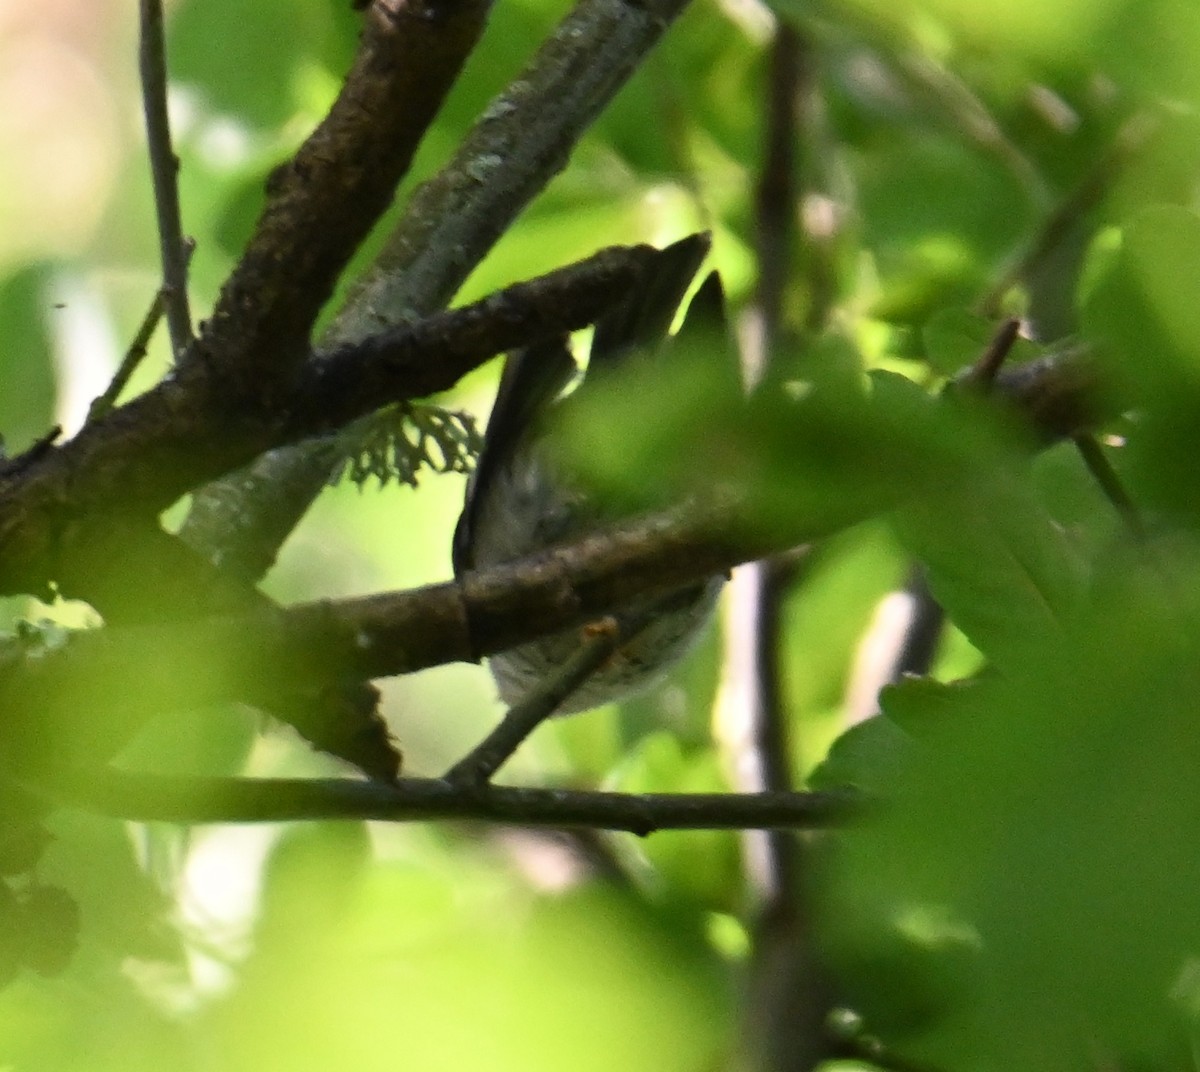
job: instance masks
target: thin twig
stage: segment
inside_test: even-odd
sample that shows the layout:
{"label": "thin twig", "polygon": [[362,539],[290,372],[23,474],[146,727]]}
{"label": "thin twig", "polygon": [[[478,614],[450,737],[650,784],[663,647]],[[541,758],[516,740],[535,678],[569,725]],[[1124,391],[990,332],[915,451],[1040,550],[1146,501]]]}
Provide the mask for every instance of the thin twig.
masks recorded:
{"label": "thin twig", "polygon": [[997,315],[1005,294],[1013,287],[1031,275],[1063,241],[1077,222],[1095,207],[1110,188],[1127,162],[1145,143],[1158,126],[1157,121],[1145,113],[1138,113],[1125,123],[1118,132],[1112,144],[1094,163],[1078,184],[1047,213],[1027,243],[1005,268],[979,301],[977,307],[980,314],[989,319]]}
{"label": "thin twig", "polygon": [[[88,423],[99,419],[111,411],[136,370],[147,355],[149,344],[167,306],[167,289],[164,284],[156,293],[131,343],[106,390],[91,403],[87,418]],[[190,260],[196,244],[190,239],[185,239],[185,255]]]}
{"label": "thin twig", "polygon": [[1073,436],[1072,440],[1089,471],[1096,480],[1105,496],[1113,506],[1132,535],[1140,541],[1145,537],[1145,527],[1138,509],[1094,435],[1090,433],[1080,433]]}
{"label": "thin twig", "polygon": [[958,382],[972,385],[985,393],[990,391],[1004,363],[1007,359],[1020,333],[1021,321],[1016,318],[1008,318],[997,328],[984,351],[968,370],[960,377]]}
{"label": "thin twig", "polygon": [[631,635],[620,628],[615,618],[609,617],[596,624],[569,661],[563,665],[556,676],[525,700],[509,709],[500,724],[473,750],[446,773],[445,780],[458,786],[477,786],[488,782],[524,741],[615,652],[618,646]]}
{"label": "thin twig", "polygon": [[193,339],[187,284],[188,250],[183,236],[177,182],[179,161],[173,150],[168,114],[165,46],[161,0],[140,0],[139,66],[163,272],[162,300],[174,355],[178,357]]}
{"label": "thin twig", "polygon": [[823,828],[845,824],[863,813],[864,797],[851,790],[794,793],[624,794],[609,792],[485,785],[470,787],[455,786],[442,779],[403,778],[390,785],[345,779],[260,779],[213,777],[176,777],[124,772],[109,768],[98,774],[74,773],[50,785],[43,782],[29,789],[64,804],[130,820],[184,823],[239,823],[342,819],[405,822],[441,820],[475,820],[536,826],[622,830],[642,835],[668,829]]}

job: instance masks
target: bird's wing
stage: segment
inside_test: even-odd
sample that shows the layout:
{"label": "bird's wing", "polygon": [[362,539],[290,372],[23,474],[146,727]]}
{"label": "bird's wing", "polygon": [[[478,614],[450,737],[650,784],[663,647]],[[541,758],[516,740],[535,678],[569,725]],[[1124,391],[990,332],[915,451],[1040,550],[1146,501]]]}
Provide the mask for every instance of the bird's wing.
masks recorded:
{"label": "bird's wing", "polygon": [[468,482],[463,510],[456,526],[452,546],[452,562],[456,577],[472,568],[475,525],[481,503],[486,500],[493,480],[509,461],[522,439],[539,421],[541,416],[574,375],[576,366],[564,336],[512,352],[507,356],[494,403],[485,431],[483,445],[474,470]]}

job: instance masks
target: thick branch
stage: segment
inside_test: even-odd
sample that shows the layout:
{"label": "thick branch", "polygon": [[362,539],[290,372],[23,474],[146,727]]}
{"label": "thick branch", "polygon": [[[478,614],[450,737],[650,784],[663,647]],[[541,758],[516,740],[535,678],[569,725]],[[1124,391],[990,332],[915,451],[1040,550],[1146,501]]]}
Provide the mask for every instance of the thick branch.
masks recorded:
{"label": "thick branch", "polygon": [[611,247],[573,266],[498,292],[470,306],[438,314],[339,349],[311,363],[288,403],[290,425],[279,438],[290,441],[338,428],[388,402],[427,396],[452,386],[460,377],[495,353],[590,324],[650,274],[659,251],[651,246]]}
{"label": "thick branch", "polygon": [[144,524],[184,492],[248,462],[272,444],[264,408],[273,412],[288,383],[283,373],[309,357],[308,333],[345,265],[392,198],[420,140],[482,30],[489,0],[377,0],[368,12],[355,63],[333,108],[292,160],[277,170],[269,183],[267,203],[245,253],[226,284],[201,337],[189,346],[176,376],[104,419],[90,424],[67,448],[47,452],[35,462],[0,474],[0,592],[39,590],[116,515]]}
{"label": "thick branch", "polygon": [[356,339],[433,311],[448,302],[466,278],[529,203],[566,164],[575,144],[686,6],[687,0],[581,0],[507,89],[491,102],[448,164],[416,192],[372,268],[354,290],[325,342],[332,344]]}
{"label": "thick branch", "polygon": [[[189,489],[246,463],[264,451],[341,426],[389,402],[422,397],[447,388],[498,351],[585,326],[641,280],[657,253],[651,246],[607,249],[583,262],[495,294],[474,305],[444,313],[311,363],[266,410],[215,394],[202,406],[203,393],[192,382],[208,373],[196,364],[86,428],[69,443],[28,460],[17,459],[0,477],[0,593],[39,590],[50,579],[68,586],[97,566],[95,547],[113,542],[108,534],[145,523]],[[127,553],[109,559],[108,573],[133,560]]]}
{"label": "thick branch", "polygon": [[225,286],[192,358],[221,370],[247,392],[268,391],[284,370],[306,358],[310,330],[346,264],[393,198],[397,184],[409,168],[416,148],[482,31],[489,0],[377,0],[364,15],[364,28],[355,62],[333,107],[291,161],[274,171],[267,185],[268,200],[247,248]]}
{"label": "thick branch", "polygon": [[[517,216],[567,162],[573,146],[686,5],[687,0],[580,0],[513,83],[489,105],[454,157],[435,177],[418,189],[375,264],[357,286],[323,342],[329,347],[359,341],[382,328],[394,327],[443,307]],[[195,525],[190,517],[183,536],[208,557],[266,569],[284,538],[324,486],[341,458],[319,441],[277,451],[257,461],[249,474],[237,473],[198,494]],[[263,495],[266,485],[278,485],[280,494]],[[260,502],[269,516],[260,524]]]}
{"label": "thick branch", "polygon": [[99,630],[76,635],[67,647],[0,671],[0,708],[7,763],[19,767],[57,767],[112,756],[151,717],[162,712],[233,700],[277,706],[279,698],[336,682],[399,674],[452,661],[471,661],[561,629],[575,627],[629,604],[635,597],[669,592],[758,553],[757,549],[732,550],[707,535],[711,521],[661,516],[636,521],[545,553],[452,582],[333,603],[305,604],[280,612],[276,607],[157,626]]}
{"label": "thick branch", "polygon": [[852,792],[729,794],[628,794],[483,785],[468,789],[437,779],[403,779],[391,786],[346,780],[179,778],[109,772],[102,776],[81,776],[54,788],[58,801],[130,820],[196,823],[344,819],[402,822],[454,819],[512,823],[525,826],[580,827],[629,831],[643,836],[664,829],[826,828],[852,820],[861,810],[860,797]]}
{"label": "thick branch", "polygon": [[[826,534],[815,526],[847,523],[843,514],[773,523],[769,542],[731,544],[721,533],[755,531],[751,518],[738,516],[737,507],[728,505],[689,515],[665,514],[630,521],[539,555],[449,582],[412,591],[296,607],[280,612],[276,608],[157,626],[108,629],[77,635],[66,648],[0,670],[0,705],[9,764],[59,764],[112,755],[152,714],[235,699],[270,706],[284,696],[342,681],[405,673],[451,661],[470,661],[594,619],[642,599],[673,591],[737,564]],[[70,754],[44,754],[48,746]]]}

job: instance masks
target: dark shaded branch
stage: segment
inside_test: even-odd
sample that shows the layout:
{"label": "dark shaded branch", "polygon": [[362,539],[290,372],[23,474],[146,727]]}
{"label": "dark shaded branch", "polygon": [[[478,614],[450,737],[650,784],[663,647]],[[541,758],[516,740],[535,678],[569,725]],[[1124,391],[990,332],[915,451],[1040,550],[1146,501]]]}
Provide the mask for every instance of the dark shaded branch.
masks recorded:
{"label": "dark shaded branch", "polygon": [[1070,437],[1116,416],[1121,412],[1120,402],[1100,388],[1096,368],[1086,346],[1070,346],[1039,359],[1000,371],[992,384],[990,394],[1005,401],[1046,443]]}
{"label": "dark shaded branch", "polygon": [[1071,437],[1087,468],[1097,482],[1105,496],[1120,516],[1130,533],[1137,539],[1144,539],[1146,530],[1136,503],[1132,499],[1095,436],[1088,433],[1080,433]]}
{"label": "dark shaded branch", "polygon": [[[358,284],[322,344],[331,347],[359,341],[381,329],[395,327],[443,307],[523,209],[567,163],[573,146],[682,10],[688,0],[581,0],[507,89],[490,103],[451,161],[417,191],[373,267]],[[250,474],[236,474],[199,494],[197,523],[185,525],[184,536],[208,557],[266,570],[281,544],[341,461],[326,443],[314,442],[283,450],[261,459]],[[279,493],[263,498],[263,487],[278,484]],[[259,525],[260,501],[270,516]]]}
{"label": "dark shaded branch", "polygon": [[[673,591],[741,563],[828,533],[814,528],[849,523],[843,514],[776,523],[768,539],[753,534],[741,504],[727,503],[688,515],[662,514],[636,519],[514,563],[419,590],[289,608],[255,608],[247,612],[153,626],[104,629],[75,635],[66,648],[0,669],[0,718],[5,722],[6,762],[20,766],[112,755],[155,713],[239,699],[273,710],[282,698],[344,682],[404,673],[451,661],[469,661],[592,620],[642,599]],[[70,755],[46,755],[44,749],[56,744]],[[740,544],[723,534],[742,532]]]}
{"label": "dark shaded branch", "polygon": [[[542,554],[449,582],[408,591],[289,608],[256,608],[248,612],[152,626],[106,629],[76,634],[65,648],[0,670],[0,714],[6,741],[5,763],[17,766],[60,766],[74,757],[80,762],[113,755],[151,716],[235,699],[271,709],[281,697],[318,689],[339,681],[358,681],[458,661],[470,661],[563,629],[576,627],[630,604],[637,597],[666,593],[760,553],[757,549],[734,550],[708,535],[714,519],[685,519],[664,515],[635,521]],[[52,746],[69,750],[69,755],[45,753]],[[136,691],[121,683],[136,680]]]}
{"label": "dark shaded branch", "polygon": [[240,394],[272,393],[281,374],[307,357],[309,333],[345,265],[391,201],[421,139],[481,33],[489,5],[487,0],[377,0],[364,15],[364,28],[354,63],[332,108],[291,161],[277,168],[267,183],[267,201],[248,246],[224,287],[191,359],[224,372],[221,390],[228,394],[232,377]]}
{"label": "dark shaded branch", "polygon": [[188,293],[187,268],[189,256],[187,244],[183,236],[177,184],[178,160],[173,149],[168,116],[166,59],[161,0],[140,0],[139,66],[163,272],[162,303],[166,316],[173,354],[178,357],[193,339]]}
{"label": "dark shaded branch", "polygon": [[651,246],[612,247],[572,266],[498,292],[470,306],[441,313],[346,346],[314,361],[288,400],[289,424],[279,437],[286,442],[336,429],[388,402],[423,397],[448,388],[489,355],[588,325],[651,274],[658,250]]}
{"label": "dark shaded branch", "polygon": [[71,441],[0,473],[0,592],[39,590],[49,579],[58,580],[69,594],[73,584],[87,584],[92,566],[107,574],[135,560],[127,553],[104,562],[96,557],[96,546],[113,542],[109,532],[152,525],[154,516],[186,491],[250,461],[264,451],[341,426],[389,402],[417,398],[446,389],[498,351],[585,326],[638,283],[658,253],[651,246],[607,249],[583,262],[495,294],[474,305],[444,313],[316,361],[281,390],[267,410],[209,390],[207,369],[195,364],[84,429]]}
{"label": "dark shaded branch", "polygon": [[130,820],[196,823],[345,819],[403,822],[457,819],[521,824],[525,826],[582,827],[628,831],[642,836],[664,829],[820,828],[851,822],[862,810],[861,796],[851,791],[831,792],[740,794],[628,794],[484,785],[468,790],[438,779],[402,779],[392,786],[346,780],[256,779],[152,776],[111,771],[101,776],[83,774],[50,787],[37,786],[37,793],[52,792],[58,802]]}
{"label": "dark shaded branch", "polygon": [[486,109],[446,166],[415,192],[404,214],[367,275],[356,285],[325,342],[330,345],[353,341],[443,307],[524,208],[567,163],[575,144],[687,4],[687,0],[580,0],[512,83]]}
{"label": "dark shaded branch", "polygon": [[251,463],[210,483],[193,497],[191,509],[178,534],[181,541],[206,560],[251,585],[260,581],[275,563],[278,553],[321,489],[329,485],[331,477],[346,460],[345,448],[339,437],[331,434],[267,452]]}
{"label": "dark shaded branch", "polygon": [[[755,229],[758,271],[756,305],[761,322],[761,362],[764,372],[770,367],[785,331],[784,299],[798,245],[797,220],[799,183],[796,155],[803,68],[807,43],[789,22],[778,21],[771,49],[767,89],[765,143],[755,201]],[[740,638],[749,648],[746,715],[750,721],[749,746],[753,750],[754,789],[781,791],[792,790],[790,732],[782,700],[778,652],[782,587],[792,568],[768,560],[751,567],[750,585],[753,614],[748,632]],[[765,838],[765,874],[758,875],[765,899],[788,898],[796,877],[795,843],[785,835]]]}
{"label": "dark shaded branch", "polygon": [[367,14],[355,63],[332,109],[294,157],[271,176],[267,202],[246,251],[225,286],[202,335],[187,348],[176,375],[104,419],[89,424],[71,443],[17,472],[12,466],[0,479],[0,591],[40,590],[46,581],[71,572],[72,559],[116,516],[146,523],[181,494],[246,463],[280,441],[281,428],[269,420],[291,384],[283,374],[309,357],[308,333],[343,267],[390,201],[420,139],[482,30],[488,0],[378,0]]}
{"label": "dark shaded branch", "polygon": [[764,353],[769,355],[782,327],[784,295],[792,267],[792,257],[796,251],[799,179],[796,164],[796,147],[804,45],[797,31],[787,21],[779,21],[770,53],[764,153],[755,194],[755,233],[758,273],[755,304],[762,323]]}
{"label": "dark shaded branch", "polygon": [[1012,349],[1020,333],[1021,321],[1016,318],[1010,318],[1003,321],[996,330],[980,357],[956,381],[961,384],[970,384],[985,392],[990,389]]}
{"label": "dark shaded branch", "polygon": [[[751,1072],[808,1072],[828,1056],[824,1028],[828,1002],[818,974],[812,913],[805,888],[806,848],[794,830],[749,831],[744,837],[748,877],[756,901],[750,927],[751,951],[746,963],[739,1040],[739,1064]],[[798,230],[801,188],[799,149],[815,146],[816,139],[803,122],[813,117],[815,51],[807,35],[782,18],[776,24],[766,102],[766,142],[756,200],[756,232],[759,274],[756,299],[762,326],[762,365],[769,376],[791,331],[784,315],[788,283],[795,278],[797,254],[810,266],[806,330],[820,331],[827,317],[834,291],[824,268],[831,236]],[[750,627],[740,639],[748,648],[745,706],[749,724],[746,789],[785,793],[795,790],[793,733],[794,712],[787,709],[783,689],[783,609],[786,596],[803,572],[804,553],[776,555],[747,567],[743,590],[734,594],[750,602]]]}

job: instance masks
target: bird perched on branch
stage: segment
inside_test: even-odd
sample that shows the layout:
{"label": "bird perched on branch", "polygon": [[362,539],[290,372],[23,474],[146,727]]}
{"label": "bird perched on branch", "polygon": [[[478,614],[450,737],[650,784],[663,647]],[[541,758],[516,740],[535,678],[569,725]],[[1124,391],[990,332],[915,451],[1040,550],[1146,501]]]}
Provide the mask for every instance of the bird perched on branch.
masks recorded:
{"label": "bird perched on branch", "polygon": [[[468,483],[464,506],[453,537],[453,563],[456,576],[523,557],[602,526],[607,519],[553,456],[545,434],[547,417],[578,370],[565,338],[558,338],[511,353],[506,361],[477,465]],[[584,710],[631,695],[657,683],[689,651],[712,614],[725,577],[716,575],[702,583],[627,608],[614,616],[623,631],[636,629],[611,658],[555,710],[558,715]],[[680,304],[709,248],[708,236],[697,233],[662,250],[644,284],[596,322],[586,376],[569,398],[585,398],[591,382],[609,377],[633,361],[670,360],[673,340],[666,336]],[[512,707],[552,679],[581,645],[581,632],[569,629],[493,656],[488,662],[503,701]],[[689,307],[685,328],[698,318],[723,323],[723,298],[718,277],[711,273]],[[614,443],[619,444],[624,431],[613,428]]]}

